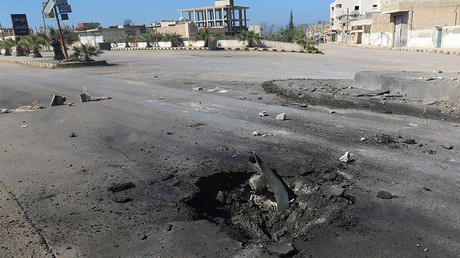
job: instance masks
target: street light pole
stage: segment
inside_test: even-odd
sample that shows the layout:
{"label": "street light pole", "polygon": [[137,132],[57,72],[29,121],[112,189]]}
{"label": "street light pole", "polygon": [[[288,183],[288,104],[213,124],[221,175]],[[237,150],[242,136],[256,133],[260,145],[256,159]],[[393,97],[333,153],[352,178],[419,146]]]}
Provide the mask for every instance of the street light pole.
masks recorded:
{"label": "street light pole", "polygon": [[2,40],[5,40],[4,31],[2,26],[0,22],[0,28],[2,32]]}
{"label": "street light pole", "polygon": [[155,25],[156,39],[157,49],[159,47],[158,36],[157,23],[155,20]]}

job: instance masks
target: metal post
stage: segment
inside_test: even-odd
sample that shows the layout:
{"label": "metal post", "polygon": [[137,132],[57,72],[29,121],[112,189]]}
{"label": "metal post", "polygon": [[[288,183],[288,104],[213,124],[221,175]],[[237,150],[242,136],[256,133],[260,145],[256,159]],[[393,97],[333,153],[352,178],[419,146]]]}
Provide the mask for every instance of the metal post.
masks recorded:
{"label": "metal post", "polygon": [[61,44],[62,44],[66,60],[67,59],[69,58],[68,55],[65,43],[63,39],[62,34],[61,28],[58,16],[58,14],[57,9],[55,4],[54,9],[55,15],[58,27],[59,35],[61,40]]}
{"label": "metal post", "polygon": [[136,32],[136,28],[134,24],[133,23],[134,33],[136,47],[138,47],[137,36]]}
{"label": "metal post", "polygon": [[155,27],[156,37],[156,41],[157,47],[159,47],[158,36],[157,23],[155,20]]}
{"label": "metal post", "polygon": [[348,44],[348,36],[349,22],[349,8],[347,8],[347,21],[346,36],[346,44]]}

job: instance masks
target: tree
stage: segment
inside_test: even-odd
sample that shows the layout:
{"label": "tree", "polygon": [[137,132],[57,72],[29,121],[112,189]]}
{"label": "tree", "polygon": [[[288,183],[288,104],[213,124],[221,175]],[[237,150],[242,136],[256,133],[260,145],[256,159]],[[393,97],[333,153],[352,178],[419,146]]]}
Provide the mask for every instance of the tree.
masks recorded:
{"label": "tree", "polygon": [[[61,28],[62,35],[65,45],[66,43],[66,48],[68,48],[74,43],[78,41],[79,41],[79,37],[77,33],[73,32],[68,29],[64,27],[65,28]],[[55,41],[61,42],[59,31],[52,27],[48,27],[47,44],[49,44],[50,45],[53,40],[57,40]]]}
{"label": "tree", "polygon": [[151,32],[147,34],[143,34],[140,38],[142,40],[147,42],[147,46],[145,47],[149,48],[154,47],[151,44],[151,43],[156,41],[156,33],[152,32]]}
{"label": "tree", "polygon": [[316,48],[314,46],[316,43],[311,39],[305,36],[301,37],[299,37],[295,39],[295,42],[298,44],[302,45],[305,48],[303,49],[312,50],[316,50]]}
{"label": "tree", "polygon": [[11,56],[11,49],[14,45],[14,43],[13,39],[9,38],[10,39],[5,39],[4,41],[0,41],[0,45],[5,51],[5,56]]}
{"label": "tree", "polygon": [[163,38],[163,41],[167,42],[171,42],[171,46],[174,47],[178,47],[183,45],[183,42],[180,35],[176,33],[166,33]]}
{"label": "tree", "polygon": [[25,56],[25,53],[23,47],[23,42],[21,38],[19,37],[15,37],[13,40],[12,38],[13,46],[15,46],[16,52],[16,56]]}
{"label": "tree", "polygon": [[95,60],[91,59],[92,56],[97,57],[104,52],[101,51],[101,50],[93,46],[87,45],[82,45],[78,47],[75,46],[73,47],[74,53],[72,56],[72,57],[74,60],[78,60],[84,62],[91,62]]}
{"label": "tree", "polygon": [[209,45],[209,41],[217,39],[219,35],[211,30],[207,28],[203,29],[201,29],[197,31],[197,32],[193,38],[193,41],[203,41],[205,42],[204,47],[208,47]]}
{"label": "tree", "polygon": [[242,31],[238,36],[238,40],[245,42],[248,42],[248,47],[254,47],[254,42],[263,38],[258,34],[257,34],[253,31]]}
{"label": "tree", "polygon": [[135,41],[134,37],[127,35],[122,37],[121,38],[120,36],[119,41],[123,41],[125,44],[125,48],[129,48],[130,47],[129,43],[131,43]]}
{"label": "tree", "polygon": [[40,51],[40,48],[45,44],[45,40],[44,37],[39,34],[35,35],[31,35],[23,39],[23,45],[33,50],[33,53],[35,58],[39,58],[43,56],[41,55]]}

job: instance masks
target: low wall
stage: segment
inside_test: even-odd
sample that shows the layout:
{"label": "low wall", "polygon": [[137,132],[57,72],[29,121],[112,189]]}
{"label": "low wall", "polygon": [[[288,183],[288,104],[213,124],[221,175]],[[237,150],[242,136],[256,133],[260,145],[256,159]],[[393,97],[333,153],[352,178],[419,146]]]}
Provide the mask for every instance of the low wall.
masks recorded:
{"label": "low wall", "polygon": [[388,47],[392,47],[393,46],[394,36],[393,38],[393,33],[389,32],[375,32],[370,34],[370,44],[376,46]]}
{"label": "low wall", "polygon": [[445,48],[460,48],[460,26],[448,26],[443,28],[443,32],[442,47]]}
{"label": "low wall", "polygon": [[264,47],[271,48],[279,49],[287,51],[300,51],[304,50],[303,46],[298,44],[292,43],[283,42],[273,41],[262,40],[260,46],[260,47]]}
{"label": "low wall", "polygon": [[436,42],[435,33],[436,31],[432,29],[433,30],[409,30],[408,33],[408,42],[407,46],[410,47],[435,47],[436,45],[435,40]]}

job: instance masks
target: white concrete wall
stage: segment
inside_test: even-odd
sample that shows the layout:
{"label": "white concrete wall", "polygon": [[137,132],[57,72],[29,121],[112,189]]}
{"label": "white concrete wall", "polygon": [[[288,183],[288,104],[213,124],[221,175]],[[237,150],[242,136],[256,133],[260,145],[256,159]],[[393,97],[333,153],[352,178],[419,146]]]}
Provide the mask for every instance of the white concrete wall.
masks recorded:
{"label": "white concrete wall", "polygon": [[274,48],[282,50],[289,51],[293,50],[298,51],[304,50],[303,46],[298,44],[292,43],[281,42],[273,41],[262,40],[261,42],[262,44],[261,48],[262,47]]}
{"label": "white concrete wall", "polygon": [[393,46],[394,38],[394,37],[393,33],[389,32],[379,32],[375,33],[371,33],[370,36],[370,44],[372,45],[385,47],[389,47]]}
{"label": "white concrete wall", "polygon": [[433,30],[409,30],[408,33],[408,40],[407,47],[435,47],[436,45],[436,30],[432,29]]}
{"label": "white concrete wall", "polygon": [[219,40],[218,43],[218,47],[224,47],[222,48],[229,47],[235,47],[240,48],[245,47],[245,43],[238,40]]}
{"label": "white concrete wall", "polygon": [[[381,10],[380,5],[381,7],[380,0],[360,0],[360,14],[365,14],[366,12],[370,12],[377,11]],[[373,5],[377,5],[377,9],[375,9],[374,10]]]}
{"label": "white concrete wall", "polygon": [[443,32],[442,47],[445,48],[460,48],[460,26],[447,26],[443,28]]}

